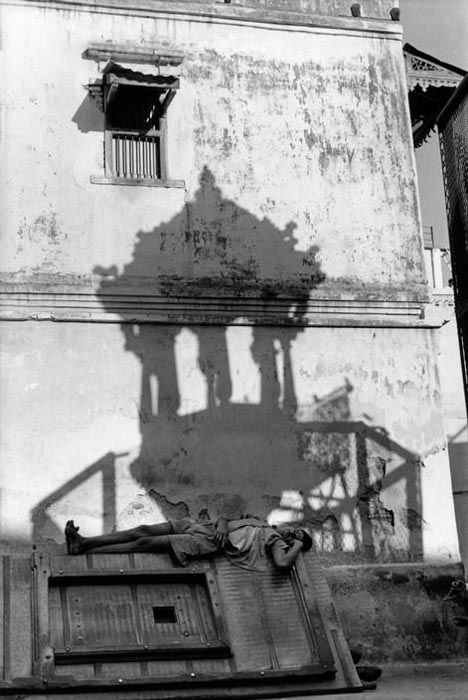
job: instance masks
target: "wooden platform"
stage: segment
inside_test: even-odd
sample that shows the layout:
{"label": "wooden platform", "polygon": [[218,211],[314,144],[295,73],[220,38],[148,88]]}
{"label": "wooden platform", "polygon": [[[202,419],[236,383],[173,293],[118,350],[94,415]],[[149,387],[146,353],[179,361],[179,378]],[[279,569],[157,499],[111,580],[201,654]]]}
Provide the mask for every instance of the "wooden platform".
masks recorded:
{"label": "wooden platform", "polygon": [[72,556],[46,551],[27,556],[4,556],[0,558],[0,608],[4,610],[3,633],[0,639],[0,695],[21,697],[105,700],[122,696],[122,700],[175,700],[189,698],[260,698],[326,694],[340,691],[357,692],[363,689],[341,631],[324,577],[312,553],[300,555],[293,570],[285,574],[272,566],[267,572],[252,572],[235,567],[221,556],[184,568],[175,564],[167,554],[108,554]]}

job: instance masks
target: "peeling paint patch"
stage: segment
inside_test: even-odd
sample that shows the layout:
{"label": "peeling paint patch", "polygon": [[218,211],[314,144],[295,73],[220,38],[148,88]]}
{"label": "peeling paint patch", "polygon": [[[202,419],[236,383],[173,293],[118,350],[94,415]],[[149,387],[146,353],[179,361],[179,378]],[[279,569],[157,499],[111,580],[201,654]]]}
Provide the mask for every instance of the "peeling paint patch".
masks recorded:
{"label": "peeling paint patch", "polygon": [[58,215],[54,212],[41,214],[29,222],[25,217],[17,230],[16,257],[20,260],[24,269],[41,272],[57,269],[58,260],[62,254],[61,247],[68,237],[61,229],[58,222]]}
{"label": "peeling paint patch", "polygon": [[37,217],[29,224],[25,218],[18,229],[17,233],[19,241],[18,248],[18,252],[22,252],[27,245],[48,242],[55,246],[59,245],[61,238],[61,233],[57,223],[57,213],[44,214]]}
{"label": "peeling paint patch", "polygon": [[156,504],[161,510],[167,520],[181,519],[190,515],[189,509],[186,503],[182,501],[174,502],[170,501],[165,495],[153,489],[150,489],[149,494]]}

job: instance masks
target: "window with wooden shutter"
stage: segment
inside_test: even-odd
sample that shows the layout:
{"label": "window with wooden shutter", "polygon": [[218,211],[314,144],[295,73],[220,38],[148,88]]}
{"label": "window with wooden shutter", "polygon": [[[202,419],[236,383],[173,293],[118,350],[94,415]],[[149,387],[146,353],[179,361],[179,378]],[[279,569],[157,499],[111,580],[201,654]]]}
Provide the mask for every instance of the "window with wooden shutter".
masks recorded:
{"label": "window with wooden shutter", "polygon": [[105,171],[107,176],[112,177],[139,180],[167,180],[167,112],[179,86],[179,80],[171,76],[155,76],[147,75],[110,63],[104,77],[105,143]]}
{"label": "window with wooden shutter", "polygon": [[98,65],[97,75],[87,86],[89,96],[104,114],[104,173],[90,176],[90,182],[97,184],[116,184],[147,185],[169,187],[185,187],[184,180],[170,179],[168,159],[168,119],[170,115],[170,106],[180,86],[180,72],[184,54],[177,50],[159,46],[127,46],[106,42],[91,45],[83,54],[84,58],[95,61]]}

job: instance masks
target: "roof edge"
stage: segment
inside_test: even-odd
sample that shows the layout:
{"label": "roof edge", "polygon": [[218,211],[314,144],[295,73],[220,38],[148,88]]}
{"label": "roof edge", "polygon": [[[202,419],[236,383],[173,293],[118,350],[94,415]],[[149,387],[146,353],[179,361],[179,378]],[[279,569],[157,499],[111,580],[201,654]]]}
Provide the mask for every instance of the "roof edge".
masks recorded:
{"label": "roof edge", "polygon": [[409,43],[405,43],[403,47],[403,51],[423,60],[426,60],[435,64],[445,69],[456,73],[463,76],[467,73],[467,71],[457,66],[441,61],[437,58],[429,54],[423,52],[418,49]]}
{"label": "roof edge", "polygon": [[468,95],[468,73],[462,81],[450,99],[439,114],[437,116],[435,122],[440,132],[444,129],[454,112],[458,107],[465,96]]}

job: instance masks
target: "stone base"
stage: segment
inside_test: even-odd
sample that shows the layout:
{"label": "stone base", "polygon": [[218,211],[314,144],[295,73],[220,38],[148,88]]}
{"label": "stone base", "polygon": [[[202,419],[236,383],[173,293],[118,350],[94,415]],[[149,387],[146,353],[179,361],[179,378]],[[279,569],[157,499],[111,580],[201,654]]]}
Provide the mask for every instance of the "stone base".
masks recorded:
{"label": "stone base", "polygon": [[462,587],[463,577],[462,564],[445,565],[405,564],[338,566],[326,568],[326,575],[341,622],[344,633],[351,648],[361,648],[363,653],[362,663],[376,663],[420,662],[446,659],[456,660],[468,656],[468,628],[457,627],[453,622],[456,615],[468,615],[468,594],[452,585],[455,581]]}

